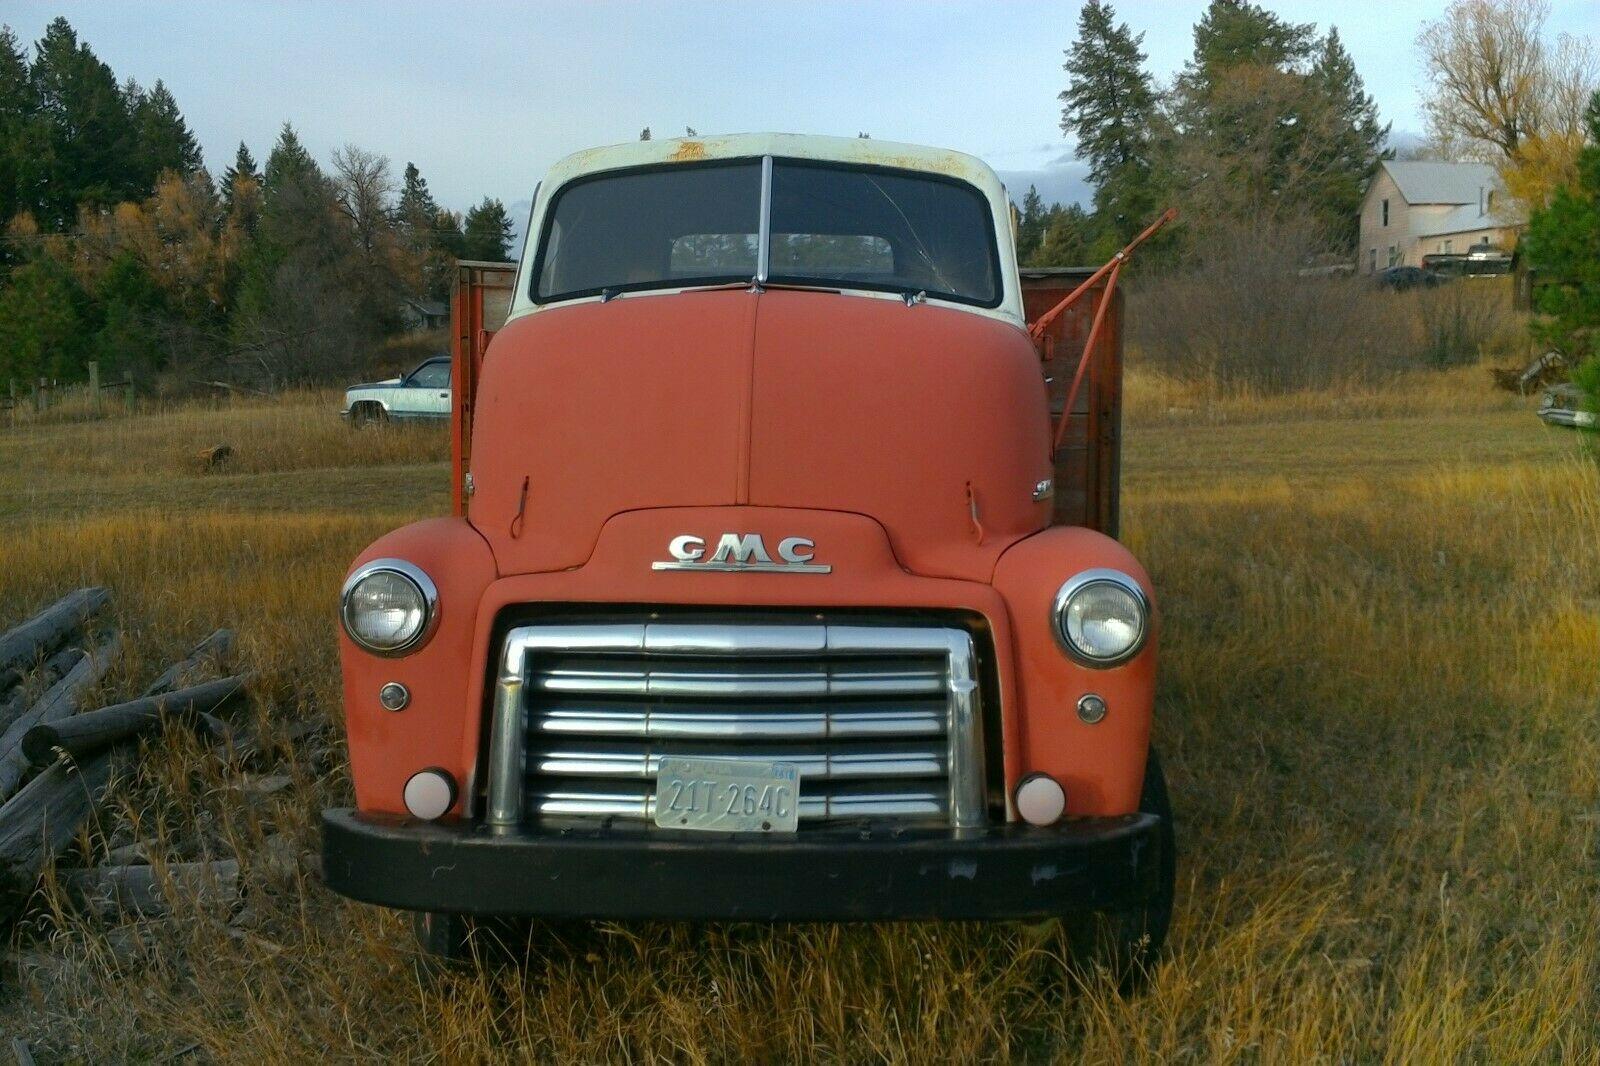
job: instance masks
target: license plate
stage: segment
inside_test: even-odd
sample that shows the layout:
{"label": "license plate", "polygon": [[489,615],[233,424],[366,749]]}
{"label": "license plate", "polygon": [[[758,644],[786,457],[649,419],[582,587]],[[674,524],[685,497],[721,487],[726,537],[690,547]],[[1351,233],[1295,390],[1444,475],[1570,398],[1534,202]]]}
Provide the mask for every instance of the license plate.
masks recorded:
{"label": "license plate", "polygon": [[795,764],[738,759],[665,757],[660,760],[656,786],[655,823],[662,828],[749,833],[796,832],[798,824],[799,774]]}

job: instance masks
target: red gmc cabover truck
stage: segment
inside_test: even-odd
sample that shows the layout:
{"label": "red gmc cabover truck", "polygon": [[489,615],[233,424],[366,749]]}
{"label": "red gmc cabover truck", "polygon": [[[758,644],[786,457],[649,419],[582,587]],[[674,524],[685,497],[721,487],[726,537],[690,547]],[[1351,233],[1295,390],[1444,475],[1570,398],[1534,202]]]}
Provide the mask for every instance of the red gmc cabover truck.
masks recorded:
{"label": "red gmc cabover truck", "polygon": [[[449,953],[481,918],[761,920],[1088,919],[1136,957],[1160,947],[1173,906],[1173,831],[1165,784],[1150,745],[1157,625],[1148,575],[1114,535],[1120,362],[1110,289],[1093,314],[1045,316],[1051,331],[1028,328],[1078,278],[1018,272],[1007,193],[986,164],[958,153],[866,139],[744,135],[644,142],[580,152],[557,164],[539,188],[503,326],[490,335],[484,307],[494,271],[466,266],[456,300],[456,514],[392,531],[359,556],[343,589],[341,652],[355,807],[325,812],[325,875],[333,889],[356,899],[417,912],[425,945]],[[1052,370],[1055,341],[1091,337],[1079,374]]]}

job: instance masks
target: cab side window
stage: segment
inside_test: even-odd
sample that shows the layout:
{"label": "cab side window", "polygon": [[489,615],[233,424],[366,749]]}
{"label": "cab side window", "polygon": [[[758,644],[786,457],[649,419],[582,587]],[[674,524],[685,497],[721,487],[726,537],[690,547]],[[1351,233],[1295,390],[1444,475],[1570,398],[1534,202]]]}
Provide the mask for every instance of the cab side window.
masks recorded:
{"label": "cab side window", "polygon": [[415,371],[408,383],[413,386],[434,389],[442,389],[450,387],[450,365],[446,362],[427,363]]}

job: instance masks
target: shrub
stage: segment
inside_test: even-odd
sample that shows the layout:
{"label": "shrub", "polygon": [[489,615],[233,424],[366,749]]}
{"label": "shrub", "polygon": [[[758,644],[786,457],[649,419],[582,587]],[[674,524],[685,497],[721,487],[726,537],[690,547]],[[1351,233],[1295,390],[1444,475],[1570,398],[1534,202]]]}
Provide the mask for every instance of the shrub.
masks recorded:
{"label": "shrub", "polygon": [[1443,367],[1473,364],[1484,358],[1518,354],[1524,342],[1522,332],[1515,327],[1510,307],[1509,287],[1494,280],[1460,279],[1435,289],[1417,290],[1413,295],[1415,325],[1420,333],[1418,355],[1428,366]]}
{"label": "shrub", "polygon": [[1433,288],[1397,292],[1379,288],[1370,277],[1335,274],[1308,265],[1327,261],[1326,243],[1314,226],[1302,223],[1235,222],[1209,223],[1206,237],[1195,242],[1199,254],[1175,272],[1137,282],[1129,303],[1129,336],[1138,356],[1162,373],[1187,381],[1206,381],[1223,390],[1270,394],[1342,386],[1363,386],[1418,367],[1446,368],[1523,354],[1527,340],[1511,307],[1510,279],[1458,280]]}
{"label": "shrub", "polygon": [[1276,393],[1362,380],[1400,368],[1407,360],[1408,336],[1392,300],[1378,299],[1368,279],[1303,274],[1307,263],[1324,247],[1315,228],[1307,224],[1239,222],[1210,225],[1205,237],[1196,241],[1197,256],[1176,272],[1140,284],[1129,306],[1130,335],[1139,353],[1159,370],[1184,379],[1207,379],[1224,388]]}

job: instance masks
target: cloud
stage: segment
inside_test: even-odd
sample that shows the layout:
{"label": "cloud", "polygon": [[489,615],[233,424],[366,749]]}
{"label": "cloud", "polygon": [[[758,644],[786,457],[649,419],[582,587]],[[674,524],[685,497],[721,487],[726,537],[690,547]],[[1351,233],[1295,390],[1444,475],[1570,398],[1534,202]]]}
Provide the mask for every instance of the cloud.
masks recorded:
{"label": "cloud", "polygon": [[1012,199],[1019,202],[1030,186],[1034,186],[1046,204],[1066,204],[1075,203],[1088,206],[1094,192],[1087,180],[1087,166],[1081,162],[1065,157],[1039,169],[1029,170],[1003,170],[997,171]]}

